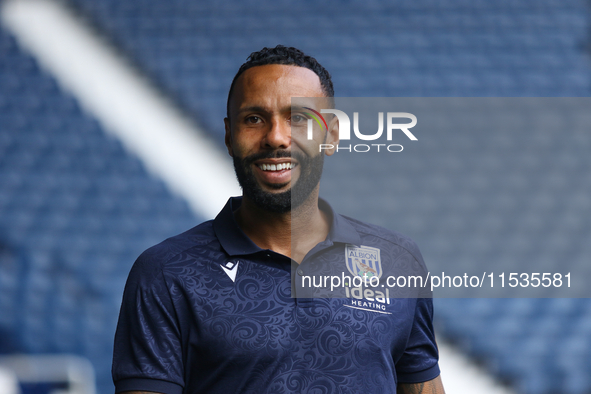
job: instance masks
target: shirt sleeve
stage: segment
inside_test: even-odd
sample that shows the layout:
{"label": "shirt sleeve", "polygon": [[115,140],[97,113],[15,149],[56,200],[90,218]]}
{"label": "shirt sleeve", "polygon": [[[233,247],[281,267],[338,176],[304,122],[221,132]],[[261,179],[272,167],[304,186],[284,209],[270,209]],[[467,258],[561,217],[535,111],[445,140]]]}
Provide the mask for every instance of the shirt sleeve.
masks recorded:
{"label": "shirt sleeve", "polygon": [[173,302],[160,265],[153,253],[147,251],[142,254],[135,263],[131,271],[126,284],[115,338],[112,374],[117,393],[125,391],[149,391],[167,394],[181,394],[184,386],[181,336]]}
{"label": "shirt sleeve", "polygon": [[418,383],[431,380],[439,376],[440,372],[438,364],[438,351],[435,338],[432,320],[433,320],[433,302],[432,298],[419,298],[417,300],[413,325],[407,344],[406,350],[396,364],[396,368],[398,379],[398,383]]}

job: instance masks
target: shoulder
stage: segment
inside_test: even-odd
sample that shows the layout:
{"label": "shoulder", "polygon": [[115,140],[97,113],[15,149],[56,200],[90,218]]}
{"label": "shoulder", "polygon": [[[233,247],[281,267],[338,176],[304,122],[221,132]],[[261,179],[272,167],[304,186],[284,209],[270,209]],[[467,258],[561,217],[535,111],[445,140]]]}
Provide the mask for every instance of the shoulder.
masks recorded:
{"label": "shoulder", "polygon": [[369,245],[367,246],[386,247],[400,249],[405,251],[412,255],[415,260],[422,264],[424,264],[423,258],[417,244],[409,237],[398,232],[376,225],[368,223],[344,215],[340,215],[353,226],[359,234],[363,242],[370,242],[374,245]]}
{"label": "shoulder", "polygon": [[219,249],[219,242],[213,230],[213,221],[211,220],[200,224],[187,231],[167,239],[149,248],[142,253],[140,255],[135,262],[130,273],[130,278],[139,277],[146,279],[153,278],[162,274],[169,266],[181,263],[190,259],[195,261],[195,253],[199,254],[199,250],[203,250],[209,248]]}

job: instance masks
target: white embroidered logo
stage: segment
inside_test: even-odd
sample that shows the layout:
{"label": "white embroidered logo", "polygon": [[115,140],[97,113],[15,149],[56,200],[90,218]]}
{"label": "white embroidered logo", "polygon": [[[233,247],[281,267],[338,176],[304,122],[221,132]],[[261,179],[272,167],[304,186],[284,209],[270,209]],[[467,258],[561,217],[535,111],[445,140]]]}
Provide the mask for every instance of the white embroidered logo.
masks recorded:
{"label": "white embroidered logo", "polygon": [[380,249],[363,245],[358,246],[347,244],[345,250],[345,259],[346,265],[350,273],[356,276],[362,277],[366,276],[368,280],[375,276],[379,279],[382,275],[382,268],[380,254]]}
{"label": "white embroidered logo", "polygon": [[232,281],[235,282],[236,275],[237,273],[237,269],[239,262],[230,262],[232,261],[225,263],[225,267],[224,265],[220,265]]}

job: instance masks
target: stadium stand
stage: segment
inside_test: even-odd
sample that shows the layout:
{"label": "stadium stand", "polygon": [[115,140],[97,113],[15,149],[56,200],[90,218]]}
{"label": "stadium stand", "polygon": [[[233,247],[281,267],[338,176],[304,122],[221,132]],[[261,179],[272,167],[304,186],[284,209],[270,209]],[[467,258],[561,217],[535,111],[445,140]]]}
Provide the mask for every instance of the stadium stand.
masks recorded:
{"label": "stadium stand", "polygon": [[587,96],[589,91],[588,61],[582,49],[588,40],[588,8],[584,0],[504,1],[404,1],[388,4],[378,1],[355,3],[299,1],[276,1],[186,2],[182,0],[159,1],[72,0],[115,44],[132,57],[141,68],[201,121],[220,141],[227,91],[236,69],[250,52],[264,46],[293,45],[318,56],[334,76],[336,94],[341,97],[443,96]]}
{"label": "stadium stand", "polygon": [[113,391],[109,373],[112,354],[112,343],[123,286],[132,263],[144,249],[175,233],[186,230],[202,219],[195,217],[185,202],[171,194],[160,181],[148,175],[139,161],[125,152],[118,141],[106,134],[95,121],[82,112],[73,98],[61,92],[53,79],[40,70],[33,59],[21,52],[13,38],[0,29],[0,258],[0,353],[69,353],[88,357],[96,367],[99,392],[105,393]]}
{"label": "stadium stand", "polygon": [[[530,128],[513,129],[501,124],[497,110],[482,118],[486,126],[478,128],[455,123],[424,129],[416,145],[407,143],[408,152],[397,157],[366,153],[360,158],[345,152],[341,158],[336,154],[327,161],[323,181],[324,195],[348,215],[397,229],[419,241],[431,273],[476,272],[576,272],[578,280],[591,277],[589,270],[591,251],[589,245],[591,202],[590,160],[587,153],[591,147],[591,136],[588,132],[590,99],[566,99],[573,111],[556,117],[550,115],[555,109],[540,105],[533,115],[540,118],[536,124],[531,118]],[[588,393],[591,373],[589,337],[589,299],[553,298],[527,299],[436,299],[436,314],[440,331],[506,382],[515,386],[520,393]],[[368,175],[375,174],[372,181]]]}
{"label": "stadium stand", "polygon": [[[338,97],[385,96],[589,96],[591,88],[589,5],[584,0],[452,1],[411,0],[386,4],[382,2],[242,1],[71,0],[71,4],[204,126],[222,146],[226,94],[235,71],[249,52],[279,43],[296,46],[316,56],[332,73]],[[0,231],[10,259],[24,258],[26,271],[1,277],[22,281],[6,285],[21,291],[19,307],[18,323],[0,315],[0,329],[16,336],[6,348],[35,352],[72,352],[89,357],[95,363],[100,394],[111,392],[108,374],[109,350],[123,281],[134,258],[144,247],[199,221],[157,181],[149,178],[136,160],[130,157],[43,74],[31,59],[19,52],[11,37],[1,32],[0,83],[0,113],[2,129],[0,136]],[[389,211],[368,212],[374,222],[407,234],[418,240],[427,259],[463,264],[481,262],[489,266],[505,258],[536,261],[565,260],[580,268],[591,261],[589,216],[591,134],[583,133],[565,141],[559,133],[539,132],[529,157],[510,149],[505,155],[483,150],[484,136],[470,135],[470,144],[455,148],[451,141],[439,141],[449,153],[443,157],[434,143],[429,160],[420,161],[406,155],[399,164],[405,170],[382,196],[394,200]],[[436,299],[437,324],[443,334],[523,394],[582,394],[591,392],[591,306],[588,299]],[[352,216],[365,217],[367,208],[356,200],[344,200],[339,191],[347,176],[365,169],[328,167],[323,192]],[[489,199],[497,186],[522,191],[522,198]],[[516,233],[525,234],[525,245],[541,238],[547,242],[535,251],[509,239]],[[466,146],[475,150],[459,172],[456,158]],[[375,177],[389,177],[392,169],[374,165]],[[515,164],[523,171],[509,178],[509,187],[504,176]],[[452,172],[449,185],[437,178]],[[556,153],[558,158],[550,163],[540,160]],[[509,138],[499,130],[499,146]],[[482,226],[473,225],[477,209]],[[506,245],[495,254],[490,245]],[[532,203],[523,196],[542,195]]]}

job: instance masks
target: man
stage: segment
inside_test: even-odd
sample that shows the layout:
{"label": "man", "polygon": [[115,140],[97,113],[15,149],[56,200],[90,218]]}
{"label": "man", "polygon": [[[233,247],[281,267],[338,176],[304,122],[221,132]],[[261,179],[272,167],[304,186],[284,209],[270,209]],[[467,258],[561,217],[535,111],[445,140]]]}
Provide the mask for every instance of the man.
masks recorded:
{"label": "man", "polygon": [[[422,266],[422,259],[414,243],[403,236],[338,215],[319,196],[319,182],[324,153],[319,153],[318,143],[338,144],[338,124],[335,118],[310,140],[301,131],[308,118],[292,109],[291,97],[308,97],[329,102],[334,90],[328,72],[312,58],[293,48],[278,46],[252,54],[236,75],[229,91],[225,141],[243,191],[243,198],[232,198],[216,218],[147,250],[134,264],[126,286],[115,342],[113,374],[117,392],[208,393],[443,393],[432,326],[432,305],[430,299],[386,299],[375,295],[370,307],[361,307],[354,298],[303,298],[297,296],[300,277],[314,267],[324,269],[343,263],[345,252],[380,251],[380,269],[391,272],[399,262]],[[329,156],[335,151],[323,150]]]}

